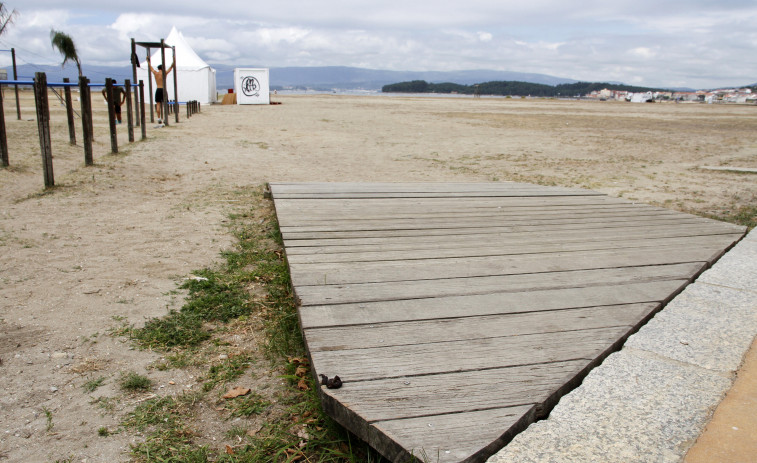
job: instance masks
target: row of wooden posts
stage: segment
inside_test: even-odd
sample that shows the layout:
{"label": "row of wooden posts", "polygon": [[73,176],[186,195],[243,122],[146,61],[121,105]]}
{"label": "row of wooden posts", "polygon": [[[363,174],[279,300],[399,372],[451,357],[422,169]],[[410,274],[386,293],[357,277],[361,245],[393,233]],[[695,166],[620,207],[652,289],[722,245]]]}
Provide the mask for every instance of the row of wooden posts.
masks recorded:
{"label": "row of wooden posts", "polygon": [[[54,179],[52,159],[52,146],[50,134],[50,119],[48,97],[48,87],[58,86],[64,88],[70,143],[76,146],[76,136],[73,105],[70,88],[77,85],[70,83],[68,78],[64,78],[64,84],[48,84],[45,73],[37,72],[33,84],[45,188],[54,187]],[[81,114],[85,165],[90,166],[94,164],[92,146],[94,139],[90,80],[81,75],[78,85],[80,92]],[[134,109],[136,109],[136,126],[141,128],[141,140],[146,138],[144,86],[143,81],[138,82],[138,100],[132,105],[132,82],[127,79],[124,83],[126,113],[129,143],[134,142]],[[105,83],[105,90],[107,97],[111,144],[111,153],[118,154],[118,145],[114,99],[113,80],[108,78]],[[0,91],[0,155],[3,167],[9,167],[9,161],[2,91]],[[200,111],[200,102],[191,101],[186,104],[188,118]],[[169,103],[165,105],[165,110],[172,113],[174,104]],[[178,123],[178,111],[175,119]]]}

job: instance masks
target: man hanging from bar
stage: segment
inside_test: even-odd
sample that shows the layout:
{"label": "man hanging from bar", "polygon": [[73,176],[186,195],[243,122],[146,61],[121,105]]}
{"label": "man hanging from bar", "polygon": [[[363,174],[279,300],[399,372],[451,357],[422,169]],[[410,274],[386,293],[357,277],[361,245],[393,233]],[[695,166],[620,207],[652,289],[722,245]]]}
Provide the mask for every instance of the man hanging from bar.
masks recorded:
{"label": "man hanging from bar", "polygon": [[[155,100],[158,119],[158,124],[162,124],[161,113],[162,115],[162,104],[164,100],[164,94],[165,96],[163,77],[162,68],[163,68],[162,64],[158,64],[157,70],[152,67],[148,59],[148,65],[151,72],[152,72],[156,82]],[[167,76],[173,69],[173,63],[166,71],[165,74]]]}

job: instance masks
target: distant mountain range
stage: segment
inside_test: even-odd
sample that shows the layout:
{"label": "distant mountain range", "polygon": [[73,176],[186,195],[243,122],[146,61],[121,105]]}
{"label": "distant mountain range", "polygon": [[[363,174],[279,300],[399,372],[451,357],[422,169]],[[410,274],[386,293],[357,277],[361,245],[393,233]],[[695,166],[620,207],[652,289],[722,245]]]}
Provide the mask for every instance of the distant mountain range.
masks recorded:
{"label": "distant mountain range", "polygon": [[[431,83],[442,83],[449,82],[464,85],[496,81],[517,81],[548,85],[571,84],[578,80],[542,74],[486,70],[439,71],[394,71],[335,66],[325,67],[290,67],[270,68],[270,89],[309,89],[325,91],[337,90],[357,90],[380,91],[384,85],[416,80],[421,80]],[[68,77],[73,82],[77,81],[78,73],[75,66],[69,64],[64,67],[25,64],[18,67],[19,78],[23,80],[32,80],[35,72],[46,72],[48,82],[61,82],[64,77]],[[131,79],[131,66],[114,67],[98,66],[91,66],[83,64],[83,73],[93,82],[103,83],[106,77],[114,78],[121,82],[126,79]],[[233,68],[257,68],[262,66],[254,65],[241,65],[233,67],[228,65],[212,65],[216,70],[216,85],[219,90],[233,88]],[[670,90],[690,91],[694,89],[675,88]],[[6,67],[10,78],[12,78],[12,69]],[[607,82],[613,84],[621,84],[621,82]]]}
{"label": "distant mountain range", "polygon": [[[513,80],[551,85],[576,82],[576,80],[541,74],[485,70],[447,71],[394,71],[332,66],[330,67],[292,67],[270,68],[270,84],[272,89],[292,88],[326,90],[380,90],[384,85],[411,80],[424,80],[430,82],[452,82],[465,85],[490,81]],[[35,72],[45,72],[49,82],[61,82],[64,77],[68,77],[73,82],[77,81],[78,73],[75,66],[68,65],[63,68],[56,66],[28,65],[18,66],[18,77],[23,80],[32,80]],[[103,82],[106,77],[116,78],[120,83],[125,79],[131,79],[131,68],[127,66],[118,67],[90,66],[84,64],[83,73],[93,82]],[[226,65],[213,66],[216,70],[216,86],[220,89],[233,88],[233,67]],[[255,68],[261,66],[240,64],[239,68]],[[12,70],[8,69],[9,78],[12,78]]]}

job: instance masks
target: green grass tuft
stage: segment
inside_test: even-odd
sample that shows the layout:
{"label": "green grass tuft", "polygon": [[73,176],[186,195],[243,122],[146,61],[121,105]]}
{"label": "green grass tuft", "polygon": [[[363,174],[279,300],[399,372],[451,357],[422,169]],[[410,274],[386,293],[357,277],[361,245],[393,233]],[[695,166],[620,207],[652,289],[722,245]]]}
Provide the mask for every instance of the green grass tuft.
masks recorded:
{"label": "green grass tuft", "polygon": [[234,355],[218,364],[211,366],[205,378],[206,381],[202,388],[206,391],[211,391],[217,384],[225,384],[241,376],[250,365],[253,357],[247,353],[243,353]]}
{"label": "green grass tuft", "polygon": [[746,226],[751,230],[757,227],[757,206],[753,205],[746,205],[740,207],[735,210],[727,211],[716,215],[712,218]]}
{"label": "green grass tuft", "polygon": [[125,374],[120,378],[119,383],[122,389],[127,391],[134,392],[141,392],[148,391],[152,385],[152,380],[144,376],[142,376],[134,372],[130,372]]}
{"label": "green grass tuft", "polygon": [[261,396],[255,393],[251,393],[244,396],[238,397],[230,400],[227,407],[231,412],[231,417],[248,417],[252,415],[257,415],[265,411],[271,404],[271,403]]}
{"label": "green grass tuft", "polygon": [[103,376],[97,377],[99,378],[89,380],[82,385],[82,388],[87,392],[93,392],[103,384],[106,378]]}
{"label": "green grass tuft", "polygon": [[132,446],[132,455],[136,462],[147,462],[164,461],[169,462],[205,463],[210,461],[210,453],[207,447],[195,445],[192,438],[193,434],[186,426],[184,418],[190,414],[195,404],[199,399],[198,394],[184,394],[179,396],[156,398],[144,402],[128,415],[122,424],[126,428],[144,432],[150,430],[144,442]]}

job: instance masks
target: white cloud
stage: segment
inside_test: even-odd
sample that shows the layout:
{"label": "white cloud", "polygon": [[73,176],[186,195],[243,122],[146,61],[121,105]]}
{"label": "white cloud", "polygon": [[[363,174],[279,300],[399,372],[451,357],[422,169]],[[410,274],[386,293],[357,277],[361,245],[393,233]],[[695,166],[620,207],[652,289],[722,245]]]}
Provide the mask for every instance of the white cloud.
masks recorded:
{"label": "white cloud", "polygon": [[629,50],[629,54],[642,58],[647,59],[654,58],[657,54],[655,51],[647,47],[637,47]]}
{"label": "white cloud", "polygon": [[[83,60],[91,65],[129,61],[129,38],[152,41],[166,36],[174,24],[202,57],[215,64],[252,64],[269,66],[340,65],[399,70],[448,70],[482,68],[542,73],[583,80],[613,80],[658,86],[666,85],[715,86],[725,83],[751,83],[757,79],[757,61],[743,58],[757,53],[757,33],[752,25],[757,21],[757,4],[752,0],[695,0],[662,2],[646,0],[587,0],[578,8],[568,2],[553,0],[535,0],[515,4],[493,0],[470,0],[466,2],[410,2],[397,0],[344,2],[292,0],[283,6],[236,0],[221,4],[184,0],[177,15],[175,3],[150,0],[134,0],[123,4],[90,0],[69,0],[64,10],[58,0],[25,0],[16,22],[0,40],[3,48],[15,47],[21,61],[48,64],[61,62],[49,43],[49,30],[53,27],[73,35]],[[711,67],[707,56],[718,56],[718,67]]]}

